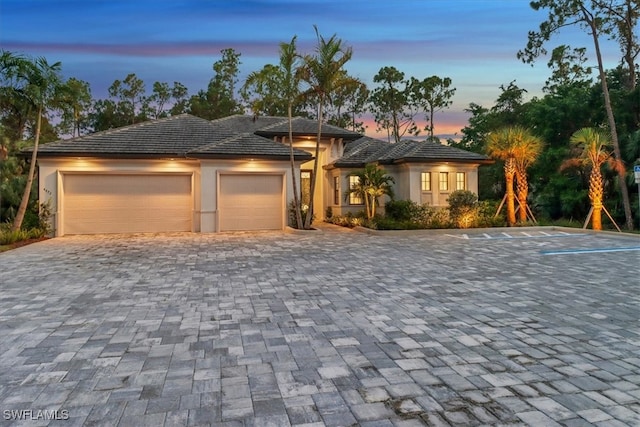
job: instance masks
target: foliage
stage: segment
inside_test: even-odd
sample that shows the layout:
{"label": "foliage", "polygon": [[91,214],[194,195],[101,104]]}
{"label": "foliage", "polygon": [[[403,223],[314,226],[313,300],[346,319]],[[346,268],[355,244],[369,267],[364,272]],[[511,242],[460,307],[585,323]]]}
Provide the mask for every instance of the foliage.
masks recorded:
{"label": "foliage", "polygon": [[[640,51],[637,33],[634,29],[638,21],[638,0],[613,0],[609,2],[573,0],[537,0],[530,2],[530,6],[536,11],[548,9],[547,19],[541,23],[538,31],[529,31],[527,46],[518,52],[517,57],[526,63],[533,63],[538,57],[547,53],[545,45],[551,38],[565,27],[578,25],[591,37],[595,51],[606,116],[615,158],[622,162],[622,153],[609,85],[603,62],[600,44],[600,37],[605,36],[618,40],[623,54],[624,61],[627,65],[626,89],[630,91],[635,89],[636,64],[635,59]],[[618,186],[621,196],[627,230],[633,230],[633,221],[628,187],[626,185],[624,171],[618,173]]]}
{"label": "foliage", "polygon": [[[306,55],[303,60],[303,64],[298,68],[298,75],[301,81],[305,82],[309,87],[302,93],[302,97],[311,98],[317,101],[318,124],[312,175],[310,187],[311,191],[309,209],[313,213],[320,148],[320,144],[322,136],[323,110],[327,101],[342,87],[350,82],[343,68],[347,62],[351,59],[353,52],[351,47],[347,47],[335,34],[327,39],[319,33],[318,28],[314,26],[317,38],[316,55]],[[304,229],[310,228],[312,218],[308,216],[304,222]]]}
{"label": "foliage", "polygon": [[467,190],[456,190],[450,194],[447,200],[449,209],[450,219],[452,223],[459,228],[467,228],[475,226],[477,224],[478,216],[478,198],[476,194]]}
{"label": "foliage", "polygon": [[353,172],[348,176],[355,176],[359,179],[357,184],[345,192],[346,200],[352,193],[365,201],[365,210],[368,219],[372,219],[376,213],[376,208],[379,203],[379,198],[386,195],[393,199],[394,195],[392,184],[395,182],[394,178],[387,174],[385,170],[380,168],[375,164],[367,164],[364,169]]}
{"label": "foliage", "polygon": [[235,114],[242,114],[244,111],[242,104],[235,99],[235,89],[238,82],[239,67],[241,63],[240,58],[241,54],[230,48],[221,50],[222,58],[214,63],[212,67],[214,72],[214,77],[210,80],[206,90],[201,90],[190,98],[188,112],[198,117],[210,120],[229,116]]}
{"label": "foliage", "polygon": [[[296,216],[296,208],[295,201],[291,200],[288,206],[288,221],[290,227],[298,229],[303,229],[297,225]],[[310,211],[309,207],[305,205],[300,209],[300,213],[302,218],[302,222],[304,223]],[[311,223],[315,218],[315,214],[311,217]]]}
{"label": "foliage", "polygon": [[343,215],[332,215],[324,220],[326,222],[345,227],[351,228],[362,225],[366,223],[366,215],[364,211],[360,211],[355,214],[348,212]]}
{"label": "foliage", "polygon": [[370,98],[371,107],[378,130],[383,130],[387,132],[389,142],[399,142],[404,135],[418,135],[420,132],[414,120],[418,110],[415,100],[415,92],[412,88],[412,79],[405,79],[405,74],[394,67],[382,67],[373,79],[374,83],[379,83],[379,86],[371,91]]}
{"label": "foliage", "polygon": [[563,164],[564,168],[578,165],[585,166],[590,169],[589,184],[589,191],[588,193],[592,208],[592,226],[594,230],[598,230],[602,229],[601,215],[604,199],[604,181],[602,175],[601,169],[604,164],[609,164],[612,169],[617,170],[622,169],[623,165],[612,157],[612,153],[607,149],[611,144],[609,133],[600,129],[588,128],[583,128],[576,131],[571,137],[570,142],[574,145],[577,150],[576,157],[566,160]]}

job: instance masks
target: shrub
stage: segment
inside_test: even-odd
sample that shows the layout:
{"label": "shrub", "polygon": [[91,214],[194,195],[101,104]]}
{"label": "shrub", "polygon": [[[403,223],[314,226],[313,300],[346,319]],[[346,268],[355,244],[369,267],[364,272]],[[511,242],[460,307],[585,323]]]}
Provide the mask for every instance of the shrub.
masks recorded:
{"label": "shrub", "polygon": [[26,240],[30,238],[29,231],[23,230],[17,230],[13,231],[9,230],[0,231],[0,245],[9,245],[15,243],[19,241]]}
{"label": "shrub", "polygon": [[[288,206],[288,213],[289,225],[294,228],[296,228],[296,220],[295,205],[295,201],[291,200]],[[309,213],[309,209],[308,205],[302,205],[301,214],[303,225],[306,220],[306,217]],[[315,218],[315,214],[312,218],[312,223]]]}
{"label": "shrub", "polygon": [[506,225],[506,218],[504,213],[504,209],[497,217],[496,214],[499,205],[499,201],[488,200],[486,201],[480,201],[478,204],[478,218],[477,225],[480,227],[498,227]]}
{"label": "shrub", "polygon": [[450,194],[447,200],[449,204],[449,210],[451,221],[457,228],[469,228],[477,225],[478,219],[478,199],[476,194],[467,190],[456,190]]}
{"label": "shrub", "polygon": [[422,206],[411,200],[390,200],[385,205],[385,216],[389,219],[397,221],[409,221],[414,219],[418,216]]}

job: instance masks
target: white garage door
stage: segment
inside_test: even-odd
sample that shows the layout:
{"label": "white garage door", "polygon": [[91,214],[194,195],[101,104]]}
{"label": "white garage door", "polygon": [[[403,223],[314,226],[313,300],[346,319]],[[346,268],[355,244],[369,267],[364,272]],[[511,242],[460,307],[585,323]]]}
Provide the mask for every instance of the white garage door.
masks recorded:
{"label": "white garage door", "polygon": [[218,201],[220,231],[261,230],[283,230],[284,218],[283,181],[282,175],[251,174],[222,174],[220,178],[220,191]]}
{"label": "white garage door", "polygon": [[64,234],[75,234],[121,233],[191,231],[192,213],[191,175],[150,175],[66,174],[63,180],[64,189],[63,210]]}

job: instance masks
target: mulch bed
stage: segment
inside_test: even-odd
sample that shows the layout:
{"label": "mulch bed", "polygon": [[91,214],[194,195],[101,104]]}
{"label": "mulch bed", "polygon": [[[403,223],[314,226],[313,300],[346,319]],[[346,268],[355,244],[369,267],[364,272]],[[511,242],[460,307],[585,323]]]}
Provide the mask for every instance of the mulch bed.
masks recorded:
{"label": "mulch bed", "polygon": [[50,237],[39,237],[41,238],[36,238],[28,239],[16,242],[12,244],[0,246],[0,252],[2,252],[14,249],[34,243],[39,242],[45,240],[46,240]]}

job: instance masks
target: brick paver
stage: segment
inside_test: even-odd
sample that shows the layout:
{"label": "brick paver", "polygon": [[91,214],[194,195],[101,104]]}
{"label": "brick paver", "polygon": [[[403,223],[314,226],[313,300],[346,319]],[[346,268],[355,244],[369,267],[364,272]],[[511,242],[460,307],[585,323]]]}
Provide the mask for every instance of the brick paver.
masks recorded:
{"label": "brick paver", "polygon": [[250,425],[254,426],[579,425],[640,425],[640,252],[632,249],[616,252],[588,252],[600,248],[631,248],[640,245],[640,239],[604,235],[528,232],[513,239],[504,234],[440,233],[431,232],[367,234],[324,227],[322,232],[197,234],[71,237],[53,239],[0,254],[0,425],[140,425],[161,426]]}

